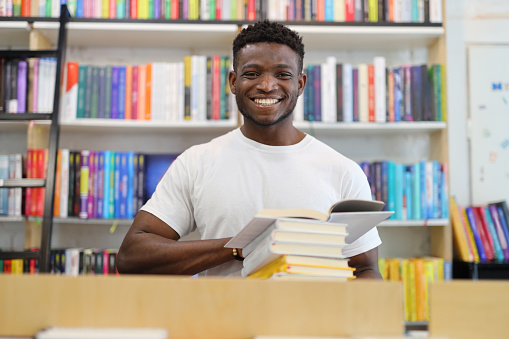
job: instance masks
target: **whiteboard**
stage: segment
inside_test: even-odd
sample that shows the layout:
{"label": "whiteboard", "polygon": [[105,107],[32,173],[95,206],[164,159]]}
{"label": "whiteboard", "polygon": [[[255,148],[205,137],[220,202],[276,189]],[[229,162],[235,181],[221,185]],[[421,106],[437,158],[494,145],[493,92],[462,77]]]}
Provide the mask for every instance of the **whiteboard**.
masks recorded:
{"label": "whiteboard", "polygon": [[486,204],[490,202],[501,200],[509,200],[509,45],[484,45],[468,46],[468,80],[471,138],[470,145],[472,204]]}

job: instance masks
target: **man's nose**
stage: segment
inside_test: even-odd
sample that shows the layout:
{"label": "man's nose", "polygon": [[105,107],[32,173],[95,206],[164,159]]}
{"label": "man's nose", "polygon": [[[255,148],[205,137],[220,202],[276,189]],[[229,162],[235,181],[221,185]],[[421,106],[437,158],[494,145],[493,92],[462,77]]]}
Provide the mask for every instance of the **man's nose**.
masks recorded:
{"label": "man's nose", "polygon": [[265,74],[260,77],[260,80],[258,84],[258,88],[261,90],[268,92],[274,90],[277,86],[277,80],[274,76],[269,74]]}

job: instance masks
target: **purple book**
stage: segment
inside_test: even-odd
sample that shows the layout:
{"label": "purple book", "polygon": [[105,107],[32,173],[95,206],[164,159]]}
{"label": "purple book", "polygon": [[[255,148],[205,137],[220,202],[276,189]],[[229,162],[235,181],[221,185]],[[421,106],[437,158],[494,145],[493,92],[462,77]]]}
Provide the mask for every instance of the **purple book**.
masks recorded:
{"label": "purple book", "polygon": [[359,119],[359,104],[358,83],[358,70],[359,69],[355,68],[352,70],[353,84],[353,88],[352,93],[353,91],[353,121],[358,123]]}
{"label": "purple book", "polygon": [[113,119],[119,119],[118,112],[119,90],[119,67],[117,66],[113,66],[112,69],[111,93],[111,105],[110,118]]}
{"label": "purple book", "polygon": [[94,213],[94,209],[95,191],[94,192],[95,183],[94,181],[96,176],[95,175],[96,170],[95,169],[95,161],[96,153],[95,151],[91,151],[90,150],[88,162],[89,160],[89,179],[88,186],[87,209],[87,213],[89,218],[93,218],[95,217]]}
{"label": "purple book", "polygon": [[17,98],[18,100],[17,113],[26,113],[27,93],[27,62],[23,60],[18,62],[17,87]]}

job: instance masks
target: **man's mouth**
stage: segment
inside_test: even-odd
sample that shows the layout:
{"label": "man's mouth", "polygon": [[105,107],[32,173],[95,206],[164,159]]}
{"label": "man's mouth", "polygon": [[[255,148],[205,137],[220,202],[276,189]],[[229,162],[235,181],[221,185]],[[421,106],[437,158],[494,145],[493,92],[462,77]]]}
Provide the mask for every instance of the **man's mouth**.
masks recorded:
{"label": "man's mouth", "polygon": [[263,98],[265,99],[253,99],[253,100],[256,104],[264,106],[268,106],[273,105],[281,101],[281,99]]}

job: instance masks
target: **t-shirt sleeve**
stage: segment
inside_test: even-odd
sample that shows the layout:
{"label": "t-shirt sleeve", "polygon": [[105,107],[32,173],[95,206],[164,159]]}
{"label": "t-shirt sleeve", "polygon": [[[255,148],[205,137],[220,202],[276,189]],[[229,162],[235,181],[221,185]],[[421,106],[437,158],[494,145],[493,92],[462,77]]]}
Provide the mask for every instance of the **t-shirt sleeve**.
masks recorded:
{"label": "t-shirt sleeve", "polygon": [[192,232],[196,228],[193,215],[193,210],[191,200],[191,184],[190,175],[185,164],[185,155],[181,154],[170,166],[158,184],[155,191],[148,201],[141,209],[142,210],[152,214],[170,226],[182,237]]}

